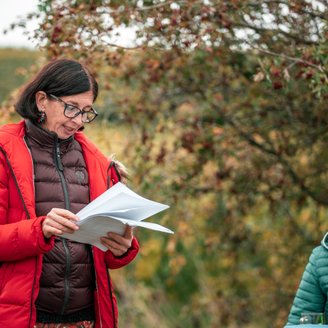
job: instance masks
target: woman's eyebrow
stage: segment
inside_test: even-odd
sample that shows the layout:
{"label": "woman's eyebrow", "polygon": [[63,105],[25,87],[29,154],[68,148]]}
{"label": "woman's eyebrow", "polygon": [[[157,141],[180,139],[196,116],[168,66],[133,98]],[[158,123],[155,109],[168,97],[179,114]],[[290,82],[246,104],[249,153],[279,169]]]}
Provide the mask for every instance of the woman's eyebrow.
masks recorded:
{"label": "woman's eyebrow", "polygon": [[[68,100],[67,103],[72,105],[78,108],[80,108],[79,104],[77,102]],[[91,105],[87,105],[83,107],[81,107],[82,109],[85,108],[89,107],[90,108],[93,106]]]}
{"label": "woman's eyebrow", "polygon": [[78,103],[74,101],[68,100],[67,103],[71,104],[77,107],[80,105]]}

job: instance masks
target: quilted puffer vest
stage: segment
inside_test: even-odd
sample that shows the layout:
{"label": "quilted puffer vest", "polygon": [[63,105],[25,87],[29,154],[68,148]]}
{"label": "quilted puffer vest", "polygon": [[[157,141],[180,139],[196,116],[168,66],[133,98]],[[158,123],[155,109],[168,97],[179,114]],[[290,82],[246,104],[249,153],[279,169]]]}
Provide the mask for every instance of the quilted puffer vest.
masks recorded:
{"label": "quilted puffer vest", "polygon": [[[26,135],[25,139],[33,158],[36,208],[37,217],[45,215],[53,208],[64,208],[76,213],[89,203],[88,175],[80,144],[73,137],[65,140],[59,140],[56,134],[47,132],[29,121],[26,121]],[[93,319],[93,312],[94,272],[91,248],[86,245],[70,241],[63,238],[56,238],[54,248],[43,256],[43,264],[40,282],[40,291],[36,302],[37,312],[37,321],[48,322],[70,322]]]}

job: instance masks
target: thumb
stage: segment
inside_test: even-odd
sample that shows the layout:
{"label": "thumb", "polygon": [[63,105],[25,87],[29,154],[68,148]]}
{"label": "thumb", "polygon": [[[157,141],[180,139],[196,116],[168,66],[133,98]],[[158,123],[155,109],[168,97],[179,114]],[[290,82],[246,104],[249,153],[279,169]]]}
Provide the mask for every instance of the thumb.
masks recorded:
{"label": "thumb", "polygon": [[131,226],[127,225],[124,233],[124,238],[131,239],[132,239],[133,235],[133,228]]}

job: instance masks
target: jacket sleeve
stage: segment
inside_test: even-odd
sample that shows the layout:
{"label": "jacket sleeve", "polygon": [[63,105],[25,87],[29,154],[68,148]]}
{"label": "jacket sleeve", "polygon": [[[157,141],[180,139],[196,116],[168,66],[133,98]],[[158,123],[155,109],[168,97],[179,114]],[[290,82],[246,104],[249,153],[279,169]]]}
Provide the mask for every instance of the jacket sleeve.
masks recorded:
{"label": "jacket sleeve", "polygon": [[[53,244],[53,239],[45,240],[41,229],[42,225],[43,217],[33,219],[17,221],[17,222],[8,224],[7,217],[8,213],[9,195],[8,178],[9,174],[8,167],[1,152],[0,154],[0,262],[9,261],[15,261],[40,254],[46,252],[52,248]],[[17,211],[17,215],[19,215],[19,211]]]}
{"label": "jacket sleeve", "polygon": [[54,237],[47,240],[44,237],[42,231],[42,225],[43,217],[35,219],[23,220],[15,223],[0,225],[0,262],[9,261],[15,261],[47,252],[53,247],[54,241]]}
{"label": "jacket sleeve", "polygon": [[137,239],[134,237],[132,241],[132,245],[131,246],[125,254],[119,257],[114,256],[112,252],[110,251],[106,251],[105,256],[105,260],[106,264],[109,269],[117,269],[122,267],[128,264],[135,258],[138,253],[139,249],[139,245]]}
{"label": "jacket sleeve", "polygon": [[[297,291],[289,314],[288,319],[287,325],[299,324],[302,312],[324,312],[325,305],[326,301],[326,295],[322,290],[320,285],[318,271],[318,262],[320,262],[320,266],[322,266],[321,260],[326,260],[324,265],[327,269],[328,263],[328,255],[327,251],[320,246],[314,249],[311,255],[308,263],[304,271],[299,287]],[[325,253],[323,257],[319,255],[323,252]],[[319,257],[321,261],[317,261]]]}

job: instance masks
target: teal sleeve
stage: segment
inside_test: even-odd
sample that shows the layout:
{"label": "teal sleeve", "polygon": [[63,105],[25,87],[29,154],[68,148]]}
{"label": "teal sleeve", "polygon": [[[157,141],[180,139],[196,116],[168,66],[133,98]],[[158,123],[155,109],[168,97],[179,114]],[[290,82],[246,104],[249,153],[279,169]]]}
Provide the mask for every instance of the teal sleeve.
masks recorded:
{"label": "teal sleeve", "polygon": [[300,317],[302,312],[324,312],[326,301],[326,293],[322,289],[320,285],[320,273],[328,274],[328,251],[321,246],[319,246],[313,250],[305,269],[299,286],[294,299],[288,318],[287,325],[295,324],[299,324]]}

